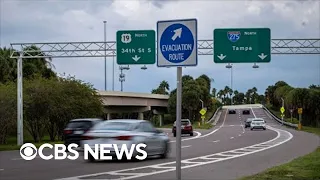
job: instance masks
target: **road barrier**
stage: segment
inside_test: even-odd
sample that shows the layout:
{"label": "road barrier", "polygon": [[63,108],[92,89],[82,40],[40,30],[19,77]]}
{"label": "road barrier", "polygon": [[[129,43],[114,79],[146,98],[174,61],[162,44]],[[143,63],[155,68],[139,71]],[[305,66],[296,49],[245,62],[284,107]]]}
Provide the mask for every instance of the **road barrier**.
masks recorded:
{"label": "road barrier", "polygon": [[269,109],[264,106],[261,107],[267,112],[267,113],[271,115],[273,119],[274,119],[280,123],[282,124],[282,123],[287,126],[293,128],[297,129],[298,128],[298,124],[295,124],[283,121],[270,111],[269,110]]}
{"label": "road barrier", "polygon": [[211,124],[215,125],[217,122],[219,118],[217,118],[217,115],[220,113],[218,113],[221,109],[223,107],[219,107],[219,109],[218,107],[211,119],[206,122],[208,123],[212,123],[210,122],[215,121]]}

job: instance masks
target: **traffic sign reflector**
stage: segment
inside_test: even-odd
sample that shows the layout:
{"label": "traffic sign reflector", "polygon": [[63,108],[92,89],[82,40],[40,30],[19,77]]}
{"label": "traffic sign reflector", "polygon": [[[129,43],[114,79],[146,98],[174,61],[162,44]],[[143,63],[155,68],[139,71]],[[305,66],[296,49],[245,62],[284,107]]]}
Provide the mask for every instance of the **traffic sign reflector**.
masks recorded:
{"label": "traffic sign reflector", "polygon": [[282,114],[285,112],[285,108],[283,107],[281,107],[280,110]]}
{"label": "traffic sign reflector", "polygon": [[298,108],[298,114],[302,114],[303,110],[302,108]]}
{"label": "traffic sign reflector", "polygon": [[206,114],[206,110],[205,109],[201,109],[199,113],[203,116],[204,115]]}

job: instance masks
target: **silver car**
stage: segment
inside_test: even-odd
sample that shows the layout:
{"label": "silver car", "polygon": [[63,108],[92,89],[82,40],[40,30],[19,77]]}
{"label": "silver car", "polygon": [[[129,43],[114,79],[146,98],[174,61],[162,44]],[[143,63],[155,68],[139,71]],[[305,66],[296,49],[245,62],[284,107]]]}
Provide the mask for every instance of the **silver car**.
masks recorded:
{"label": "silver car", "polygon": [[[83,148],[85,143],[91,147],[89,148],[94,148],[96,144],[117,144],[120,149],[123,144],[126,144],[129,149],[132,144],[136,144],[143,143],[147,145],[144,150],[148,156],[160,155],[161,158],[166,158],[169,151],[169,139],[167,135],[161,131],[154,128],[152,124],[148,121],[144,120],[124,119],[118,119],[116,120],[108,120],[100,123],[96,125],[87,132],[83,137],[81,144]],[[110,148],[110,154],[115,156],[115,152],[113,148]],[[95,159],[89,156],[89,161],[94,161]],[[138,154],[135,151],[134,154]]]}

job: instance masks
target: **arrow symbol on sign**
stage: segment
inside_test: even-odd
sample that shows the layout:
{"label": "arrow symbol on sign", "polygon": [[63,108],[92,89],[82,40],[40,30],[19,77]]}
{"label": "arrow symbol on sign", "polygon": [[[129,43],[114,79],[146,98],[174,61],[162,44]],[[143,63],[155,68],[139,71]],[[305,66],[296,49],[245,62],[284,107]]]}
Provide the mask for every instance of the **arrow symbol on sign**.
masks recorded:
{"label": "arrow symbol on sign", "polygon": [[175,33],[172,38],[172,39],[174,42],[177,37],[181,38],[182,30],[182,28],[181,28],[174,30],[174,34]]}
{"label": "arrow symbol on sign", "polygon": [[257,56],[262,60],[268,56],[263,54],[265,53],[260,53],[262,54]]}
{"label": "arrow symbol on sign", "polygon": [[220,54],[220,56],[216,56],[221,60],[223,60],[226,56],[227,55]]}
{"label": "arrow symbol on sign", "polygon": [[139,57],[136,55],[133,57],[132,58],[133,60],[137,62],[141,57]]}

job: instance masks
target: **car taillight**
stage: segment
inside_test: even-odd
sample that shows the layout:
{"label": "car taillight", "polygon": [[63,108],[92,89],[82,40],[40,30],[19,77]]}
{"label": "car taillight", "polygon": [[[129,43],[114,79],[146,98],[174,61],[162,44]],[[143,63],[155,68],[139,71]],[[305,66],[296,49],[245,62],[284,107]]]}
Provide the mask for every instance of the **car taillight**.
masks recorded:
{"label": "car taillight", "polygon": [[64,130],[64,134],[72,134],[72,130]]}
{"label": "car taillight", "polygon": [[90,136],[83,136],[82,139],[85,140],[89,140],[96,139],[96,137]]}
{"label": "car taillight", "polygon": [[115,138],[118,140],[129,140],[133,137],[131,136],[119,136]]}
{"label": "car taillight", "polygon": [[192,126],[186,126],[183,128],[187,130],[192,129]]}

